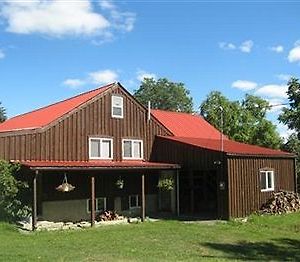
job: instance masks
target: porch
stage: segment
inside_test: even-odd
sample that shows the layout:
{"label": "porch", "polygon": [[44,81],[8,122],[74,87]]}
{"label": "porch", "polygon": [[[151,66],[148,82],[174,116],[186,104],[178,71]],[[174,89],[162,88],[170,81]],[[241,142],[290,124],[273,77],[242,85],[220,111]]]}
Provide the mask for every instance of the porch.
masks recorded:
{"label": "porch", "polygon": [[[140,216],[144,222],[146,215],[155,215],[161,211],[168,212],[179,215],[179,165],[139,161],[122,161],[118,162],[112,161],[44,161],[25,161],[20,163],[24,170],[31,175],[30,183],[32,187],[32,227],[35,231],[38,220],[45,220],[59,222],[76,222],[89,220],[93,227],[96,220],[103,211],[110,210],[127,217]],[[158,181],[161,176],[173,177],[175,184],[174,190],[167,192],[161,192],[157,187]],[[56,188],[64,182],[65,178],[75,189],[68,192],[60,192]]]}

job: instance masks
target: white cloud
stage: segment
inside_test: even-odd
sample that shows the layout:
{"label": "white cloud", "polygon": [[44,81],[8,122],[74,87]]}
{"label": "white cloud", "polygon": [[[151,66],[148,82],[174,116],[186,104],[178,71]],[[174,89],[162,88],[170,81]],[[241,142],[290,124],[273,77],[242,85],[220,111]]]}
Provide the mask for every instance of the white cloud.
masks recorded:
{"label": "white cloud", "polygon": [[138,70],[136,74],[137,75],[136,77],[138,81],[143,81],[145,77],[146,78],[152,78],[156,79],[157,77],[157,75],[156,74],[147,72],[143,70]]}
{"label": "white cloud", "polygon": [[104,0],[99,2],[100,7],[104,10],[109,12],[109,15],[111,23],[112,28],[123,31],[128,32],[132,31],[135,23],[136,17],[135,13],[130,12],[126,12],[120,11],[118,7],[113,3],[113,1],[108,0]]}
{"label": "white cloud", "polygon": [[135,22],[135,14],[128,12],[122,12],[110,1],[104,1],[100,2],[100,6],[103,12],[96,12],[95,5],[92,0],[81,1],[38,0],[34,1],[6,1],[0,5],[0,18],[7,24],[6,31],[19,34],[32,34],[36,33],[53,37],[74,36],[95,36],[102,39],[110,38],[118,31],[128,32],[132,30]]}
{"label": "white cloud", "polygon": [[289,80],[291,77],[291,75],[287,74],[279,74],[275,76],[280,80],[285,81],[289,81]]}
{"label": "white cloud", "polygon": [[66,35],[92,35],[100,32],[110,26],[109,22],[103,15],[94,12],[92,3],[88,1],[71,1],[67,2],[63,1],[45,1],[39,0],[37,1],[21,2],[11,1],[4,4],[1,9],[1,16],[6,19],[8,24],[7,31],[14,33],[25,34],[39,33],[52,36],[58,37]]}
{"label": "white cloud", "polygon": [[3,50],[0,49],[0,59],[1,59],[5,58],[5,54]]}
{"label": "white cloud", "polygon": [[293,50],[292,48],[289,52],[288,58],[289,62],[300,62],[300,42],[298,39],[295,44]]}
{"label": "white cloud", "polygon": [[282,85],[270,84],[269,85],[265,85],[259,88],[255,91],[255,94],[258,95],[265,96],[271,98],[287,98],[287,89],[288,89],[286,85]]}
{"label": "white cloud", "polygon": [[218,47],[224,50],[234,50],[239,49],[241,52],[250,53],[254,45],[254,42],[252,40],[249,40],[242,42],[240,46],[235,45],[234,43],[228,42],[220,42]]}
{"label": "white cloud", "polygon": [[77,88],[86,84],[87,83],[83,80],[79,79],[74,79],[68,78],[70,79],[66,79],[63,83],[63,85],[68,86],[75,89],[76,88]]}
{"label": "white cloud", "polygon": [[284,99],[272,98],[270,99],[266,99],[269,103],[271,107],[271,110],[270,108],[269,112],[274,113],[278,113],[285,107],[284,103]]}
{"label": "white cloud", "polygon": [[252,90],[258,87],[257,83],[251,81],[243,80],[237,80],[232,83],[232,87],[245,91]]}
{"label": "white cloud", "polygon": [[106,69],[108,70],[102,70],[94,72],[89,73],[89,79],[91,83],[100,85],[105,84],[116,82],[118,78],[118,73],[112,70]]}
{"label": "white cloud", "polygon": [[242,52],[249,53],[250,53],[252,49],[254,44],[252,40],[246,40],[248,41],[244,41],[239,47],[239,48]]}
{"label": "white cloud", "polygon": [[113,10],[111,9],[116,9],[116,7],[113,3],[112,1],[106,0],[102,0],[98,2],[100,3],[99,4],[102,9]]}
{"label": "white cloud", "polygon": [[233,43],[221,42],[220,41],[219,46],[220,48],[224,50],[235,50],[236,48],[236,47]]}
{"label": "white cloud", "polygon": [[282,53],[284,51],[284,47],[281,45],[276,45],[278,46],[273,46],[269,48],[270,50],[276,53]]}
{"label": "white cloud", "polygon": [[281,123],[275,122],[277,123],[273,123],[275,124],[280,135],[286,142],[288,138],[293,132],[293,131],[288,128],[288,127]]}

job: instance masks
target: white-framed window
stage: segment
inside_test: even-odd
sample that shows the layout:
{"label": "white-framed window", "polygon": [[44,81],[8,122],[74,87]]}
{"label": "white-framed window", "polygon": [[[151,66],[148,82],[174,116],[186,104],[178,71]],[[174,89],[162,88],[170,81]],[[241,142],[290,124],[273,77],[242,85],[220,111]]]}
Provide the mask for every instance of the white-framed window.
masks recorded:
{"label": "white-framed window", "polygon": [[129,209],[136,208],[140,207],[140,202],[139,195],[130,195],[129,198]]}
{"label": "white-framed window", "polygon": [[[106,198],[104,197],[99,197],[101,198],[96,198],[95,201],[95,211],[98,212],[104,212],[106,209]],[[91,203],[92,203],[91,199],[87,199],[87,213],[90,213],[91,211]]]}
{"label": "white-framed window", "polygon": [[135,140],[127,139],[123,139],[122,142],[122,153],[123,159],[143,159],[143,141],[141,140]]}
{"label": "white-framed window", "polygon": [[89,159],[112,159],[113,157],[113,140],[110,138],[106,138],[90,137],[89,140]]}
{"label": "white-framed window", "polygon": [[261,192],[272,191],[274,190],[274,171],[270,170],[264,170],[260,171],[260,178]]}
{"label": "white-framed window", "polygon": [[118,95],[112,95],[111,100],[111,107],[112,117],[115,118],[123,118],[123,97]]}

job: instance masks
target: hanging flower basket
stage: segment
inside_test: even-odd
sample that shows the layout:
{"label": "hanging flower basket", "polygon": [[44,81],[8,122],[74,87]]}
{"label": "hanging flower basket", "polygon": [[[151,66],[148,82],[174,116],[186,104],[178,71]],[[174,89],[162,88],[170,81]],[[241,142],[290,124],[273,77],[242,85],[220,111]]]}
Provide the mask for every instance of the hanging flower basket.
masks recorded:
{"label": "hanging flower basket", "polygon": [[61,192],[65,192],[63,193],[73,191],[75,188],[76,187],[68,183],[66,173],[64,176],[63,183],[60,185],[56,187],[56,190]]}
{"label": "hanging flower basket", "polygon": [[124,180],[120,178],[116,181],[116,183],[115,184],[118,189],[123,189],[124,185]]}
{"label": "hanging flower basket", "polygon": [[174,179],[172,178],[160,178],[158,182],[158,183],[157,187],[162,190],[165,191],[172,191],[174,188]]}

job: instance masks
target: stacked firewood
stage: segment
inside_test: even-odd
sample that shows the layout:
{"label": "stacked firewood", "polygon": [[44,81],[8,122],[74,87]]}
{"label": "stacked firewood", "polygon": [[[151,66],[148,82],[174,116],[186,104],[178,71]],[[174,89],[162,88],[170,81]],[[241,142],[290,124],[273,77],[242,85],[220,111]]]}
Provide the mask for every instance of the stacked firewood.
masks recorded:
{"label": "stacked firewood", "polygon": [[100,214],[97,220],[100,221],[110,221],[117,220],[119,219],[119,215],[114,211],[104,211],[104,212]]}
{"label": "stacked firewood", "polygon": [[264,204],[262,206],[259,212],[261,214],[279,214],[295,212],[300,211],[300,198],[299,194],[293,192],[283,191],[278,191],[280,192],[273,193],[271,198]]}

